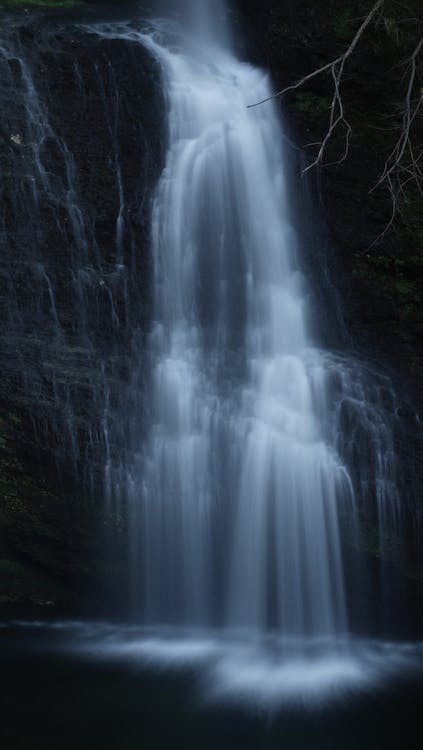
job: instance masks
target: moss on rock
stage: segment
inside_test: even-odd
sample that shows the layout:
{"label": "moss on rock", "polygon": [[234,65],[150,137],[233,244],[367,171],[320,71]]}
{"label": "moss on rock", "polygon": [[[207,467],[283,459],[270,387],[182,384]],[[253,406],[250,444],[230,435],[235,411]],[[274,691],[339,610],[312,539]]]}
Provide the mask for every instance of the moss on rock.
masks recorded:
{"label": "moss on rock", "polygon": [[[0,414],[0,612],[7,612],[11,608],[18,606],[28,609],[43,608],[77,611],[104,607],[106,598],[119,591],[124,594],[126,579],[124,542],[126,531],[125,519],[119,515],[109,516],[96,510],[88,497],[77,495],[72,487],[67,491],[58,482],[54,483],[54,472],[51,466],[43,473],[35,461],[31,461],[20,442],[24,428],[24,416],[4,409]],[[107,558],[113,548],[113,563]]]}
{"label": "moss on rock", "polygon": [[[346,322],[357,349],[390,363],[407,378],[418,400],[423,369],[422,327],[423,323],[423,199],[412,178],[400,192],[393,222],[392,196],[387,182],[379,183],[386,161],[395,148],[401,129],[411,55],[418,45],[423,29],[420,0],[406,0],[401,5],[390,0],[366,30],[346,64],[340,90],[346,119],[352,131],[344,124],[337,128],[327,142],[318,182],[326,207],[331,242],[330,271],[342,296]],[[288,88],[344,53],[373,4],[367,0],[322,0],[318,5],[312,0],[286,0],[283,4],[273,0],[240,0],[239,7],[254,23],[253,37],[260,35],[260,61],[270,69],[275,81],[275,91]],[[292,130],[292,140],[300,147],[306,147],[305,156],[312,162],[329,127],[334,85],[330,70],[307,80],[303,87],[288,91],[280,101]],[[417,156],[423,133],[421,117],[414,117],[411,135]],[[413,97],[418,96],[423,80],[422,61],[418,56]],[[346,158],[346,136],[349,131],[350,137]]]}
{"label": "moss on rock", "polygon": [[10,7],[19,9],[20,8],[30,8],[63,9],[74,8],[83,5],[82,0],[0,0],[0,6]]}

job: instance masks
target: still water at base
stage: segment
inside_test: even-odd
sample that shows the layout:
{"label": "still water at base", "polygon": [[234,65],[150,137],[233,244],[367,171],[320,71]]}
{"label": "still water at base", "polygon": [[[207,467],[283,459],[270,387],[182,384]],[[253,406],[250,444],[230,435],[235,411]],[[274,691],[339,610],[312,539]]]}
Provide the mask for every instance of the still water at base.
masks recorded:
{"label": "still water at base", "polygon": [[299,643],[269,634],[264,638],[235,634],[220,635],[209,631],[152,630],[103,624],[59,623],[50,625],[13,623],[2,628],[2,670],[4,687],[1,716],[2,747],[10,749],[29,747],[33,750],[55,748],[185,748],[272,748],[333,750],[383,747],[391,748],[410,743],[419,721],[423,692],[423,644],[358,640],[351,643],[316,640]]}

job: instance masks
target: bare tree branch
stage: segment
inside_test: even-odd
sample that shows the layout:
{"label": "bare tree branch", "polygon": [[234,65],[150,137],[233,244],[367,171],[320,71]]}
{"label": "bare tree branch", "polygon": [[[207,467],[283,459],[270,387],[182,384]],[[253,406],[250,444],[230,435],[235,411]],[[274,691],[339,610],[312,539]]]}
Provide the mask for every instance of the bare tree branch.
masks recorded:
{"label": "bare tree branch", "polygon": [[[379,177],[370,192],[383,187],[388,191],[391,203],[391,215],[385,227],[370,247],[378,243],[394,225],[396,217],[407,202],[405,187],[413,187],[423,197],[423,145],[414,143],[415,124],[423,109],[423,88],[416,95],[415,90],[418,80],[418,60],[423,48],[423,37],[417,44],[410,57],[399,65],[406,66],[407,74],[406,90],[404,100],[398,112],[393,112],[391,118],[397,123],[386,130],[398,133],[396,141],[384,164]],[[329,142],[336,130],[343,128],[345,132],[345,148],[339,159],[324,164],[324,166],[338,165],[345,161],[348,155],[353,130],[346,117],[344,105],[341,94],[341,86],[347,62],[354,52],[361,38],[368,27],[384,9],[384,0],[377,0],[362,22],[345,52],[330,62],[318,68],[294,83],[266,98],[249,106],[256,107],[304,86],[308,82],[323,74],[331,73],[333,81],[333,93],[327,130],[322,140],[310,145],[318,148],[317,154],[313,160],[304,170],[305,172],[322,163]],[[391,30],[392,23],[391,19],[384,19],[386,30]],[[406,18],[402,22],[418,22],[418,19]]]}
{"label": "bare tree branch", "polygon": [[386,160],[383,171],[378,181],[372,190],[376,189],[379,185],[383,183],[401,163],[407,149],[410,151],[411,163],[416,164],[413,153],[413,147],[410,140],[410,133],[412,125],[422,105],[423,99],[423,93],[421,92],[415,104],[413,105],[412,97],[416,76],[417,62],[417,58],[423,46],[423,37],[413,52],[410,58],[406,61],[410,67],[410,74],[404,103],[402,120],[399,137],[392,151]]}
{"label": "bare tree branch", "polygon": [[381,241],[392,226],[399,210],[401,201],[406,202],[405,188],[409,183],[413,183],[419,194],[423,196],[423,147],[416,153],[411,137],[412,126],[423,107],[423,90],[419,91],[417,97],[412,98],[416,81],[418,57],[423,48],[423,37],[418,43],[410,57],[405,62],[409,71],[408,80],[404,102],[402,107],[398,138],[392,150],[386,160],[381,175],[369,193],[373,193],[378,187],[385,186],[389,192],[392,210],[391,217],[386,226],[370,247]]}
{"label": "bare tree branch", "polygon": [[330,116],[328,129],[323,139],[320,143],[318,152],[314,160],[305,168],[304,173],[322,162],[326,148],[335,130],[343,126],[345,130],[345,147],[343,155],[337,160],[326,165],[341,164],[348,156],[352,130],[350,123],[346,120],[340,89],[346,62],[352,54],[364,32],[378,12],[383,10],[384,0],[378,0],[363,21],[345,52],[330,62],[305,76],[296,83],[286,87],[280,91],[265,99],[249,106],[249,108],[258,106],[277,97],[281,97],[288,92],[300,88],[308,81],[323,73],[330,71],[333,79],[334,90],[330,110]]}

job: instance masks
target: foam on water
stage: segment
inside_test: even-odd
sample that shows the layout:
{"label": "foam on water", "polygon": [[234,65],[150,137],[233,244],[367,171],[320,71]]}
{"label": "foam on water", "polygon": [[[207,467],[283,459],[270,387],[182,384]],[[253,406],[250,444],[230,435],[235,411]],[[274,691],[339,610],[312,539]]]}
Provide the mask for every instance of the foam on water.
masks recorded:
{"label": "foam on water", "polygon": [[52,636],[41,642],[43,649],[99,663],[112,662],[148,672],[189,676],[194,702],[220,704],[246,705],[252,711],[275,711],[289,705],[319,709],[339,701],[349,701],[361,695],[389,689],[397,680],[423,676],[423,644],[362,639],[339,640],[282,638],[274,633],[259,638],[256,633],[250,633],[182,630],[178,631],[168,628],[147,629],[133,626],[120,626],[98,623],[21,623],[14,626],[24,632],[29,650],[38,643],[40,632]]}

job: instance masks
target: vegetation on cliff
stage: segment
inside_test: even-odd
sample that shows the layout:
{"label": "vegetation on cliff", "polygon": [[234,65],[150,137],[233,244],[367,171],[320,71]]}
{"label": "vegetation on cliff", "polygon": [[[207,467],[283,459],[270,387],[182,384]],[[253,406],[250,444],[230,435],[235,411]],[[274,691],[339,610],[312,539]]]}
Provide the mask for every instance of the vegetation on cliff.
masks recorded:
{"label": "vegetation on cliff", "polygon": [[42,8],[51,9],[60,8],[62,9],[73,8],[83,4],[83,0],[1,0],[0,6],[29,9]]}
{"label": "vegetation on cliff", "polygon": [[311,0],[287,0],[283,4],[268,0],[258,5],[252,0],[240,4],[261,29],[261,56],[275,79],[275,91],[282,91],[282,106],[292,125],[295,140],[308,156],[308,165],[319,163],[334,250],[334,274],[344,297],[347,322],[359,346],[378,348],[380,353],[419,379],[423,371],[423,299],[421,288],[423,261],[423,197],[422,180],[423,158],[423,96],[423,18],[420,0],[372,2],[368,0],[324,0],[317,5]]}

